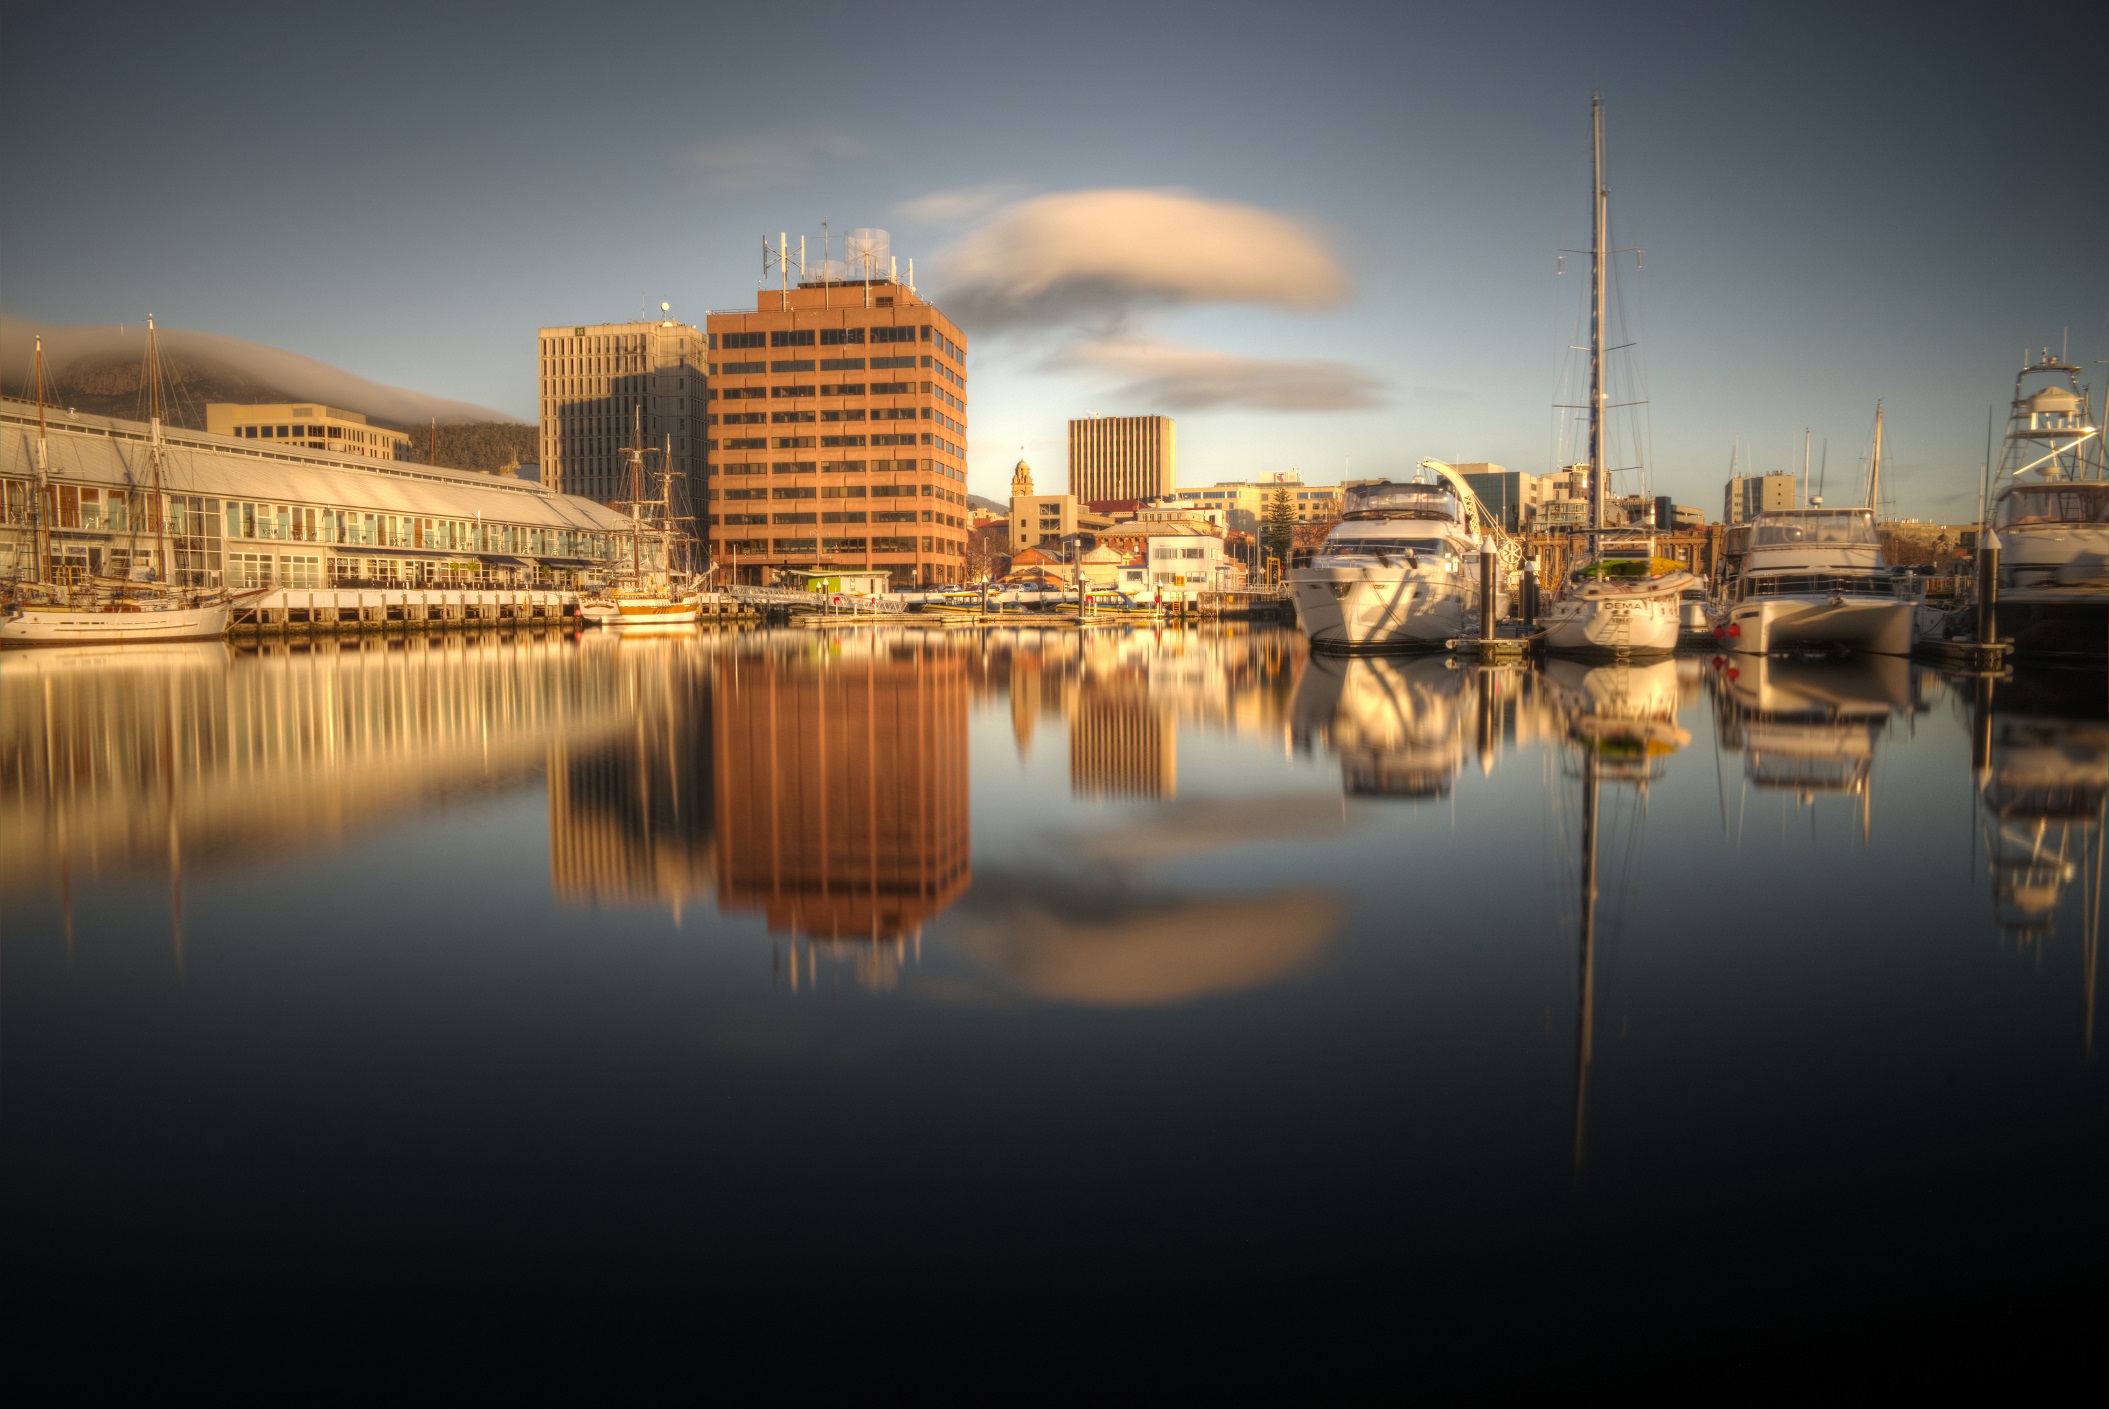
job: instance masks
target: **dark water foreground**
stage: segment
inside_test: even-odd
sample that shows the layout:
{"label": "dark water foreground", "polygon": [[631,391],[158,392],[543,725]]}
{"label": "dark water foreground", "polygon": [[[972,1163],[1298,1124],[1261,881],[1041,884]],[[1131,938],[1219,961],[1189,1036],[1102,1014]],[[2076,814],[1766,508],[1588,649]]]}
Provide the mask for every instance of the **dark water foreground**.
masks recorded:
{"label": "dark water foreground", "polygon": [[2097,1013],[2109,732],[2101,676],[1958,681],[1898,661],[1462,670],[1447,661],[1311,661],[1294,634],[877,633],[414,641],[256,655],[214,648],[0,657],[0,942],[8,1273],[38,1310],[16,1326],[19,1365],[57,1356],[88,1377],[165,1355],[232,1368],[302,1346],[317,1389],[418,1348],[475,1357],[492,1380],[629,1339],[719,1364],[816,1364],[849,1343],[880,1348],[894,1392],[1005,1362],[1012,1393],[1143,1361],[1194,1385],[1617,1384],[1697,1372],[1716,1388],[1851,1368],[1880,1382],[2011,1364],[2034,1373],[2092,1343],[2109,1277],[2109,1014]]}

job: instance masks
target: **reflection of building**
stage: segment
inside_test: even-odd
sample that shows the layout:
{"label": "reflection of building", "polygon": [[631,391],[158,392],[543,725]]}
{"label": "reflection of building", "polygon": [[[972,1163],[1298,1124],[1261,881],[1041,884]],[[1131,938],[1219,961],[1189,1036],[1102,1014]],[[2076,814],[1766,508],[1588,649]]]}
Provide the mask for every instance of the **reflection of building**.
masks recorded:
{"label": "reflection of building", "polygon": [[970,878],[967,667],[962,655],[887,641],[864,655],[820,656],[778,647],[765,654],[733,654],[720,663],[712,724],[716,762],[719,900],[723,909],[759,908],[772,930],[794,930],[817,937],[894,937],[918,928],[959,898]]}
{"label": "reflection of building", "polygon": [[1176,793],[1176,718],[1169,709],[1156,708],[1140,685],[1131,689],[1086,680],[1076,699],[1070,719],[1070,774],[1072,795],[1091,798],[1116,797],[1169,798]]}
{"label": "reflection of building", "polygon": [[325,844],[418,808],[429,794],[531,779],[543,766],[555,736],[581,747],[604,740],[625,723],[627,703],[619,681],[560,638],[462,634],[387,642],[318,640],[304,650],[240,656],[219,643],[0,653],[0,901],[61,885],[68,872],[91,864],[106,878],[228,857],[256,866],[275,853]]}
{"label": "reflection of building", "polygon": [[559,901],[597,903],[668,901],[676,908],[710,893],[714,879],[715,805],[710,689],[704,661],[689,652],[653,649],[676,643],[655,641],[608,642],[625,653],[631,690],[628,726],[603,745],[581,749],[561,739],[552,747],[549,769],[551,884]]}

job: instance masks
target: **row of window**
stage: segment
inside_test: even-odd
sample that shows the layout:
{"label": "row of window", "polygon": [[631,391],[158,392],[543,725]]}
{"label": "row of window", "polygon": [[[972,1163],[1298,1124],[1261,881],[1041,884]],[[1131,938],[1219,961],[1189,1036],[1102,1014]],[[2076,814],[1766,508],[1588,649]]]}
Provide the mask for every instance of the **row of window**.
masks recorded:
{"label": "row of window", "polygon": [[[917,340],[918,327],[907,325],[776,330],[769,332],[731,332],[709,335],[712,349],[736,350],[768,347],[781,348],[850,345],[911,343]],[[935,341],[949,350],[953,346],[940,331]],[[921,340],[932,340],[932,328],[921,326]]]}
{"label": "row of window", "polygon": [[728,537],[717,540],[717,546],[729,555],[789,555],[828,552],[890,554],[919,552],[932,555],[960,556],[964,546],[924,535],[920,540],[920,551],[915,537],[832,538]]}
{"label": "row of window", "polygon": [[224,504],[226,539],[301,541],[362,546],[425,548],[441,551],[511,553],[548,556],[608,559],[621,555],[622,541],[618,535],[483,522],[230,500]]}

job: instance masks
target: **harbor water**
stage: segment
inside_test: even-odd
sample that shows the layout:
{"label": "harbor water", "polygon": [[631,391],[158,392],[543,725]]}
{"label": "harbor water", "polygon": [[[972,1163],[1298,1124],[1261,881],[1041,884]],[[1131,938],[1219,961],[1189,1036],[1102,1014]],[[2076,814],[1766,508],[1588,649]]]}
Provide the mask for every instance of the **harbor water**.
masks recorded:
{"label": "harbor water", "polygon": [[1905,661],[1675,660],[1477,669],[1445,657],[1313,658],[1293,630],[939,630],[483,632],[0,656],[0,944],[9,1260],[21,1290],[97,1307],[122,1298],[237,1322],[331,1296],[593,1318],[739,1312],[831,1337],[840,1321],[888,1327],[902,1356],[1047,1337],[1080,1354],[1125,1338],[1194,1335],[1274,1363],[1320,1327],[1300,1385],[1395,1355],[1480,1383],[1723,1353],[1751,1380],[1869,1338],[1993,1358],[2006,1335],[2049,1337],[2100,1299],[2109,1150],[2109,1026],[2098,973],[2109,735],[2100,675],[1949,676]]}

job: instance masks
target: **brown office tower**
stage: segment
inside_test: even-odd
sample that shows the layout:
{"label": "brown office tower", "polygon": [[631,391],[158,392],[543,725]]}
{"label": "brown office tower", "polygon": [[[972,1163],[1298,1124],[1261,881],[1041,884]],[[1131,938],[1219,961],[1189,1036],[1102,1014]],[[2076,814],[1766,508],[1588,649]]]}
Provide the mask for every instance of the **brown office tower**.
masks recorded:
{"label": "brown office tower", "polygon": [[1171,495],[1176,487],[1175,458],[1175,421],[1169,417],[1155,415],[1127,417],[1092,417],[1068,422],[1069,493],[1086,504],[1117,500],[1150,500]]}
{"label": "brown office tower", "polygon": [[[612,504],[630,497],[628,464],[622,452],[639,436],[646,447],[670,452],[677,501],[701,505],[707,484],[705,354],[703,334],[695,327],[668,321],[541,328],[539,333],[540,443],[542,484],[560,491]],[[657,455],[647,466],[656,473]]]}
{"label": "brown office tower", "polygon": [[708,509],[713,558],[731,581],[767,585],[785,569],[886,569],[894,586],[961,581],[969,522],[966,501],[966,350],[960,329],[908,286],[890,278],[820,279],[759,293],[754,312],[709,314],[714,484]]}
{"label": "brown office tower", "polygon": [[967,651],[939,644],[845,646],[843,656],[817,657],[801,647],[772,644],[719,657],[712,723],[715,741],[720,905],[725,910],[760,909],[773,932],[794,932],[814,939],[889,940],[917,931],[962,895],[970,878]]}

